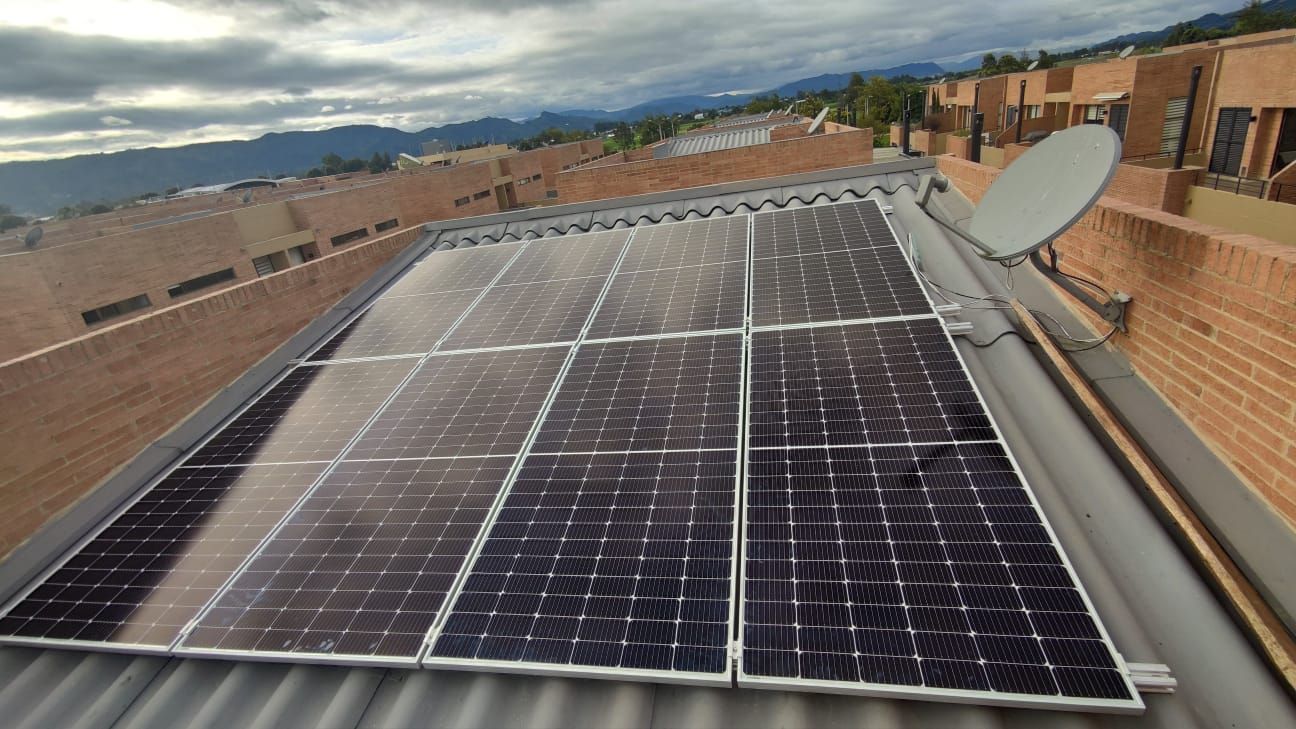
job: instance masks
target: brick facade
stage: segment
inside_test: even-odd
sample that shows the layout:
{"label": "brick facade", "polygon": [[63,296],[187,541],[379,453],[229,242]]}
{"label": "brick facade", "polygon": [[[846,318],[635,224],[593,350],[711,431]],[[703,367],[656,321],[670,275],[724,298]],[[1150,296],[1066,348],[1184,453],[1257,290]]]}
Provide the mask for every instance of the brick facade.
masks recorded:
{"label": "brick facade", "polygon": [[[1128,358],[1138,373],[1182,416],[1239,477],[1289,519],[1296,523],[1296,249],[1249,235],[1236,234],[1107,196],[1056,243],[1068,270],[1130,294],[1134,302],[1127,313],[1128,334],[1114,337],[1111,343]],[[1000,171],[946,156],[938,158],[939,169],[971,200],[978,200]],[[1107,325],[1080,307],[1096,329]]]}
{"label": "brick facade", "polygon": [[[239,205],[226,211],[201,217],[62,244],[43,241],[38,249],[6,255],[0,269],[0,303],[7,315],[0,318],[0,362],[119,321],[87,326],[80,313],[143,294],[149,296],[152,310],[175,303],[166,290],[182,281],[233,267],[237,281],[254,280],[257,276],[237,219],[264,207]],[[492,175],[489,161],[371,178],[369,185],[310,192],[315,194],[270,204],[285,205],[295,229],[314,231],[315,249],[322,255],[334,251],[330,238],[364,227],[369,238],[379,235],[374,224],[396,219],[400,228],[429,221],[486,214],[500,210],[494,194],[474,199],[475,194],[492,192]],[[453,201],[466,197],[469,203],[457,207]]]}
{"label": "brick facade", "polygon": [[0,442],[5,443],[0,467],[0,555],[8,553],[41,526],[73,504],[150,443],[171,429],[232,381],[343,297],[416,239],[420,231],[416,228],[360,243],[332,255],[92,333],[0,365]]}
{"label": "brick facade", "polygon": [[559,175],[559,200],[564,203],[613,198],[659,191],[863,164],[872,162],[872,131],[867,129],[827,134],[747,147],[677,157],[571,170]]}

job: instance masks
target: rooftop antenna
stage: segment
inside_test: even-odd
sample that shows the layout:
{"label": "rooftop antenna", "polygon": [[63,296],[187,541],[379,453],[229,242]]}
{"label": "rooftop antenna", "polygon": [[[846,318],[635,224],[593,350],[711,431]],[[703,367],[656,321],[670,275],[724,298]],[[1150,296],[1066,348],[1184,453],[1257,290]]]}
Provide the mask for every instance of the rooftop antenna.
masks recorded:
{"label": "rooftop antenna", "polygon": [[1133,53],[1135,49],[1135,45],[1129,45],[1120,51],[1118,55],[1119,59],[1126,59]]}
{"label": "rooftop antenna", "polygon": [[43,228],[39,226],[34,227],[26,233],[23,239],[25,247],[30,248],[35,248],[43,236]]}
{"label": "rooftop antenna", "polygon": [[812,135],[820,129],[828,113],[829,109],[825,106],[816,116],[807,131],[807,136]]}
{"label": "rooftop antenna", "polygon": [[[1057,270],[1058,257],[1051,244],[1091,209],[1110,183],[1120,161],[1121,141],[1114,131],[1103,125],[1079,125],[1053,134],[1032,147],[1003,172],[986,192],[964,231],[929,205],[933,191],[948,191],[950,181],[939,174],[922,176],[916,195],[917,203],[930,218],[976,248],[977,255],[987,260],[1005,262],[1028,257],[1039,271],[1124,331],[1124,309],[1130,298],[1118,292],[1106,303],[1099,302]],[[1044,262],[1039,251],[1049,248],[1050,262]]]}
{"label": "rooftop antenna", "polygon": [[1025,71],[1034,71],[1039,64],[1039,60],[1032,61],[1027,67]]}

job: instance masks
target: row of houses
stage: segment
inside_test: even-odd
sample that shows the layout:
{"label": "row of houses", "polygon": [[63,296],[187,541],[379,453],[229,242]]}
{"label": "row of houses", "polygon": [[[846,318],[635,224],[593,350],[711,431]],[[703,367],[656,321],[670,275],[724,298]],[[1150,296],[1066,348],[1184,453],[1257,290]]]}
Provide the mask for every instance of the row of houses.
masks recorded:
{"label": "row of houses", "polygon": [[[1077,65],[932,84],[926,88],[926,114],[911,133],[910,148],[928,155],[950,152],[950,138],[966,138],[975,113],[983,114],[983,145],[997,149],[1037,134],[1082,124],[1106,124],[1122,138],[1124,161],[1142,161],[1169,157],[1176,152],[1196,71],[1198,79],[1185,150],[1188,164],[1202,167],[1212,174],[1243,180],[1243,187],[1255,191],[1278,176],[1296,160],[1296,72],[1296,30],[1281,30],[1166,48],[1158,53],[1110,59]],[[892,143],[899,141],[898,127],[893,129]]]}

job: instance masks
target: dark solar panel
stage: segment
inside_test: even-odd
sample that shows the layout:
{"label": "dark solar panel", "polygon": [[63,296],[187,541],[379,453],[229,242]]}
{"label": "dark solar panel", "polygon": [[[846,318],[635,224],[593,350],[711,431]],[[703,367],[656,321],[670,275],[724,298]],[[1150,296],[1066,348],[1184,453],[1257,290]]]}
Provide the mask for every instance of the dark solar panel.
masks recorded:
{"label": "dark solar panel", "polygon": [[221,430],[185,462],[190,466],[306,461],[330,461],[339,454],[415,366],[416,359],[307,366],[296,368]]}
{"label": "dark solar panel", "polygon": [[745,318],[746,278],[746,262],[735,262],[623,273],[614,277],[587,334],[590,339],[650,335],[742,327]]}
{"label": "dark solar panel", "polygon": [[513,457],[410,460],[343,461],[332,471],[214,604],[182,644],[186,650],[248,651],[340,657],[357,656],[413,661],[416,657],[511,468]]}
{"label": "dark solar panel", "polygon": [[152,649],[166,649],[320,475],[327,464],[308,464],[178,468],[154,486],[0,619],[0,636],[87,641]]}
{"label": "dark solar panel", "polygon": [[614,230],[596,233],[572,235],[531,241],[526,248],[508,268],[498,282],[502,285],[594,276],[607,276],[612,270],[631,231],[627,230]]}
{"label": "dark solar panel", "polygon": [[788,325],[813,322],[878,318],[932,313],[931,305],[899,247],[871,248],[848,251],[757,259],[753,262],[752,326]]}
{"label": "dark solar panel", "polygon": [[662,269],[680,266],[745,261],[747,257],[748,215],[714,217],[710,219],[640,227],[635,230],[634,237],[618,270],[622,272]]}
{"label": "dark solar panel", "polygon": [[515,455],[520,452],[569,352],[569,346],[558,346],[430,356],[348,452],[347,459],[497,455]]}
{"label": "dark solar panel", "polygon": [[734,448],[737,442],[741,392],[742,334],[728,334],[585,344],[581,345],[548,411],[532,448],[533,452],[572,452],[715,448]]}
{"label": "dark solar panel", "polygon": [[749,441],[752,447],[790,447],[824,445],[992,440],[998,437],[941,323],[935,318],[753,332],[751,339]]}
{"label": "dark solar panel", "polygon": [[888,225],[879,204],[871,199],[854,202],[779,210],[753,215],[753,258],[810,254],[870,248],[885,248],[896,245],[896,240]]}
{"label": "dark solar panel", "polygon": [[802,208],[758,214],[754,216],[753,247],[752,325],[758,327],[816,322],[931,314],[931,305],[877,204],[870,200],[855,203]]}
{"label": "dark solar panel", "polygon": [[482,289],[467,289],[448,292],[387,298],[381,298],[312,355],[309,361],[408,354],[421,354],[429,352],[479,296]]}
{"label": "dark solar panel", "polygon": [[388,299],[401,296],[426,294],[464,289],[481,289],[489,285],[510,260],[520,249],[521,245],[492,245],[457,250],[437,251],[429,255],[406,274],[385,293],[383,298]]}
{"label": "dark solar panel", "polygon": [[731,607],[736,459],[731,451],[528,456],[510,491],[432,649],[432,657],[445,658],[728,675],[727,648]]}
{"label": "dark solar panel", "polygon": [[916,695],[942,696],[951,689],[976,692],[978,700],[1014,702],[1003,694],[1137,702],[1040,514],[999,443],[947,443],[933,445],[750,450],[746,504],[742,671],[748,676],[827,682],[866,691],[910,687]]}
{"label": "dark solar panel", "polygon": [[440,351],[575,341],[583,328],[606,282],[606,275],[492,287],[438,348]]}

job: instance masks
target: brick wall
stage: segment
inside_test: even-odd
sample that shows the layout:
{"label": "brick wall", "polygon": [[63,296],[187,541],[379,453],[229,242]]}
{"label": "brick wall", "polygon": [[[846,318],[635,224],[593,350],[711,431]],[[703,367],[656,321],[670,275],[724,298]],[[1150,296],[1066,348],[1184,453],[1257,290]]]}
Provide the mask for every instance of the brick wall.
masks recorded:
{"label": "brick wall", "polygon": [[[1160,148],[1167,101],[1172,98],[1183,97],[1188,93],[1192,66],[1203,66],[1196,107],[1190,127],[1188,149],[1201,148],[1201,136],[1207,125],[1207,107],[1203,98],[1210,84],[1218,54],[1216,50],[1201,50],[1182,53],[1142,57],[1138,58],[1131,96],[1128,100],[1130,107],[1122,153],[1126,157],[1157,154]],[[1073,99],[1078,103],[1085,103],[1080,96],[1073,94]],[[1114,65],[1114,61],[1103,65]]]}
{"label": "brick wall", "polygon": [[791,139],[802,138],[806,136],[810,122],[808,121],[802,124],[795,124],[776,127],[770,129],[770,139],[772,142],[785,141]]}
{"label": "brick wall", "polygon": [[[1126,318],[1130,331],[1111,340],[1141,375],[1237,474],[1290,520],[1296,519],[1296,248],[1227,231],[1107,196],[1056,243],[1067,269],[1134,297]],[[939,167],[969,199],[978,200],[1000,171],[948,157],[939,157]],[[1106,325],[1089,315],[1095,329]]]}
{"label": "brick wall", "polygon": [[[256,211],[258,207],[239,204],[227,212],[60,245],[44,243],[37,249],[5,256],[0,267],[0,303],[6,316],[0,317],[0,362],[90,331],[80,313],[147,293],[152,306],[140,315],[174,303],[166,289],[185,280],[233,267],[237,281],[253,280],[257,275],[236,221],[241,211]],[[411,174],[363,175],[369,183],[284,202],[297,230],[313,230],[319,252],[326,254],[336,249],[329,243],[332,237],[362,228],[375,238],[375,224],[396,218],[400,228],[432,221],[498,212],[500,206],[493,194],[473,200],[474,193],[493,191],[489,161],[451,167],[421,170]],[[469,197],[469,204],[456,207],[453,200]],[[537,182],[535,188],[543,198],[543,183]]]}
{"label": "brick wall", "polygon": [[971,144],[970,137],[951,135],[946,140],[946,150],[947,154],[966,160],[969,157]]}
{"label": "brick wall", "polygon": [[1209,102],[1206,136],[1207,147],[1214,136],[1219,110],[1226,107],[1249,107],[1258,120],[1250,125],[1246,146],[1243,155],[1243,176],[1266,178],[1269,174],[1281,121],[1281,109],[1296,107],[1296,89],[1290,81],[1296,74],[1296,45],[1287,44],[1279,46],[1264,46],[1226,50],[1221,55],[1218,74]]}
{"label": "brick wall", "polygon": [[564,203],[611,198],[741,180],[767,177],[868,163],[872,161],[872,130],[857,130],[726,150],[611,166],[576,169],[559,175],[559,200]]}
{"label": "brick wall", "polygon": [[1105,195],[1146,207],[1182,216],[1188,187],[1195,182],[1200,168],[1188,167],[1179,170],[1147,168],[1128,164],[1120,164]]}
{"label": "brick wall", "polygon": [[89,491],[362,282],[419,236],[415,228],[352,246],[309,263],[116,325],[0,365],[0,443],[0,504],[0,556],[7,553]]}
{"label": "brick wall", "polygon": [[[527,152],[518,155],[510,160],[509,167],[514,179],[513,185],[517,202],[523,206],[544,199],[546,194],[540,160],[537,155]],[[536,175],[541,175],[541,179],[531,180]]]}

